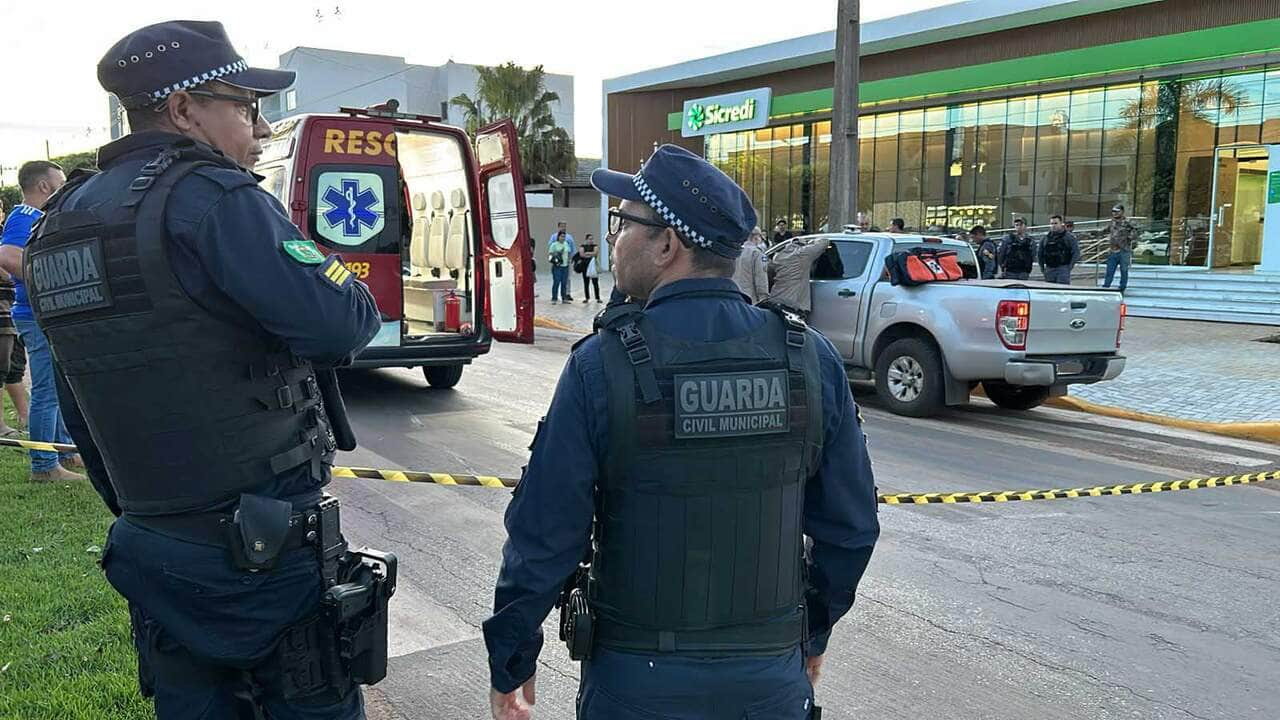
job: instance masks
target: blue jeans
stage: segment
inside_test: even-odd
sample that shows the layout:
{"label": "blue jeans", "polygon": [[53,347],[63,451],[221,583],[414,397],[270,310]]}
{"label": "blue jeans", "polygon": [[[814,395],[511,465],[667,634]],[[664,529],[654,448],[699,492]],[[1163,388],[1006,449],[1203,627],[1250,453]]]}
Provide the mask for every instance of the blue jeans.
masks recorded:
{"label": "blue jeans", "polygon": [[1120,270],[1120,280],[1119,291],[1124,292],[1128,286],[1129,270],[1132,260],[1132,250],[1123,250],[1111,252],[1107,257],[1104,287],[1110,288],[1117,268]]}
{"label": "blue jeans", "polygon": [[806,720],[812,713],[813,689],[804,671],[800,650],[772,657],[701,658],[623,653],[596,647],[591,659],[583,663],[577,706],[577,720],[778,720]]}
{"label": "blue jeans", "polygon": [[558,299],[567,300],[569,299],[567,287],[568,275],[568,268],[563,266],[552,266],[552,300]]}
{"label": "blue jeans", "polygon": [[[121,518],[111,527],[100,561],[108,581],[129,603],[140,673],[154,691],[156,715],[159,720],[212,720],[238,717],[235,694],[241,687],[236,670],[252,668],[267,673],[280,668],[260,665],[270,654],[282,630],[317,613],[322,580],[315,549],[305,547],[285,552],[273,570],[252,573],[234,568],[224,548],[176,540]],[[287,701],[266,683],[262,704],[272,720],[356,720],[365,718],[360,689],[350,685],[344,698],[331,691]]]}
{"label": "blue jeans", "polygon": [[[32,384],[29,423],[29,434],[32,441],[72,444],[72,440],[63,422],[54,383],[52,355],[46,337],[33,319],[14,319],[27,351]],[[30,450],[32,472],[48,472],[54,470],[59,460],[59,454],[54,452]]]}

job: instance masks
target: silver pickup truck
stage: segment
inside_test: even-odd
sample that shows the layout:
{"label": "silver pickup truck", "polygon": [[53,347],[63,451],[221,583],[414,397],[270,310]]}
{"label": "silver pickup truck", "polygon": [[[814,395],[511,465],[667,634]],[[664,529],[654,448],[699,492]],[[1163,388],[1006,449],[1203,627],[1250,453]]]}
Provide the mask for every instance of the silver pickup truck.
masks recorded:
{"label": "silver pickup truck", "polygon": [[816,262],[811,275],[812,313],[808,323],[831,340],[844,358],[851,380],[872,381],[888,409],[898,414],[921,417],[937,413],[943,406],[964,405],[979,383],[989,399],[1002,408],[1021,410],[1037,407],[1051,396],[1066,394],[1067,385],[1111,380],[1121,374],[1126,360],[1118,354],[1125,310],[1118,292],[1028,281],[971,279],[898,287],[890,284],[884,260],[891,252],[920,247],[957,251],[966,278],[978,278],[977,258],[965,241],[886,233],[851,233],[810,236],[796,241],[830,238],[832,244]]}

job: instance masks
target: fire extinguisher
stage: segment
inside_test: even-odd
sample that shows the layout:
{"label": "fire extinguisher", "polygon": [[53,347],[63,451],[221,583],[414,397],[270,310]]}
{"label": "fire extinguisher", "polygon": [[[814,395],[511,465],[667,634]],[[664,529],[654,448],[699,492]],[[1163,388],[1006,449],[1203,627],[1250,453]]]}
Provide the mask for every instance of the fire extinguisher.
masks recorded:
{"label": "fire extinguisher", "polygon": [[445,299],[445,317],[444,326],[446,331],[454,332],[460,330],[461,320],[461,299],[454,291],[450,290]]}

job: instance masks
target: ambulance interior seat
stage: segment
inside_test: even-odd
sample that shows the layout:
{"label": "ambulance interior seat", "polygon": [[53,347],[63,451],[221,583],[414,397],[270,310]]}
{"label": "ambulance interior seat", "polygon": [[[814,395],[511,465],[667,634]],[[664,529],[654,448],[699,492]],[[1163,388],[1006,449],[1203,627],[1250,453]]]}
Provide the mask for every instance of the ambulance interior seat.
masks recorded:
{"label": "ambulance interior seat", "polygon": [[413,214],[410,248],[410,274],[413,275],[425,273],[427,268],[427,240],[430,221],[427,211],[427,201],[424,193],[414,193],[412,198]]}
{"label": "ambulance interior seat", "polygon": [[468,241],[468,214],[466,196],[462,189],[454,189],[451,194],[450,198],[452,209],[449,224],[449,229],[444,247],[444,266],[453,278],[459,278],[466,268]]}
{"label": "ambulance interior seat", "polygon": [[444,195],[441,191],[434,191],[431,195],[431,202],[432,208],[426,255],[427,265],[432,275],[436,277],[445,277],[446,240],[448,232],[448,221]]}

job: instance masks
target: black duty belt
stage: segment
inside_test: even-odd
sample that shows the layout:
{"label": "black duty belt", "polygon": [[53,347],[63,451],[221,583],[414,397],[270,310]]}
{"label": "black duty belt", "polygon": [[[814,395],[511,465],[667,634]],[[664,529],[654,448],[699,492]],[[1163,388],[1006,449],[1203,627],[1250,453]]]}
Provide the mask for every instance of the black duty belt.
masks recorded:
{"label": "black duty belt", "polygon": [[[210,513],[152,516],[125,513],[122,518],[137,526],[184,541],[230,549],[234,535],[231,530],[234,518],[231,513]],[[308,509],[291,515],[289,529],[282,545],[281,552],[315,544],[314,537],[307,536],[317,529],[314,522],[308,523],[309,518],[316,515],[317,509]]]}
{"label": "black duty belt", "polygon": [[708,657],[731,656],[760,656],[782,654],[801,644],[804,634],[804,622],[800,614],[795,619],[780,620],[756,624],[687,631],[661,631],[625,625],[598,617],[594,630],[595,643],[611,649],[655,653],[673,653]]}

